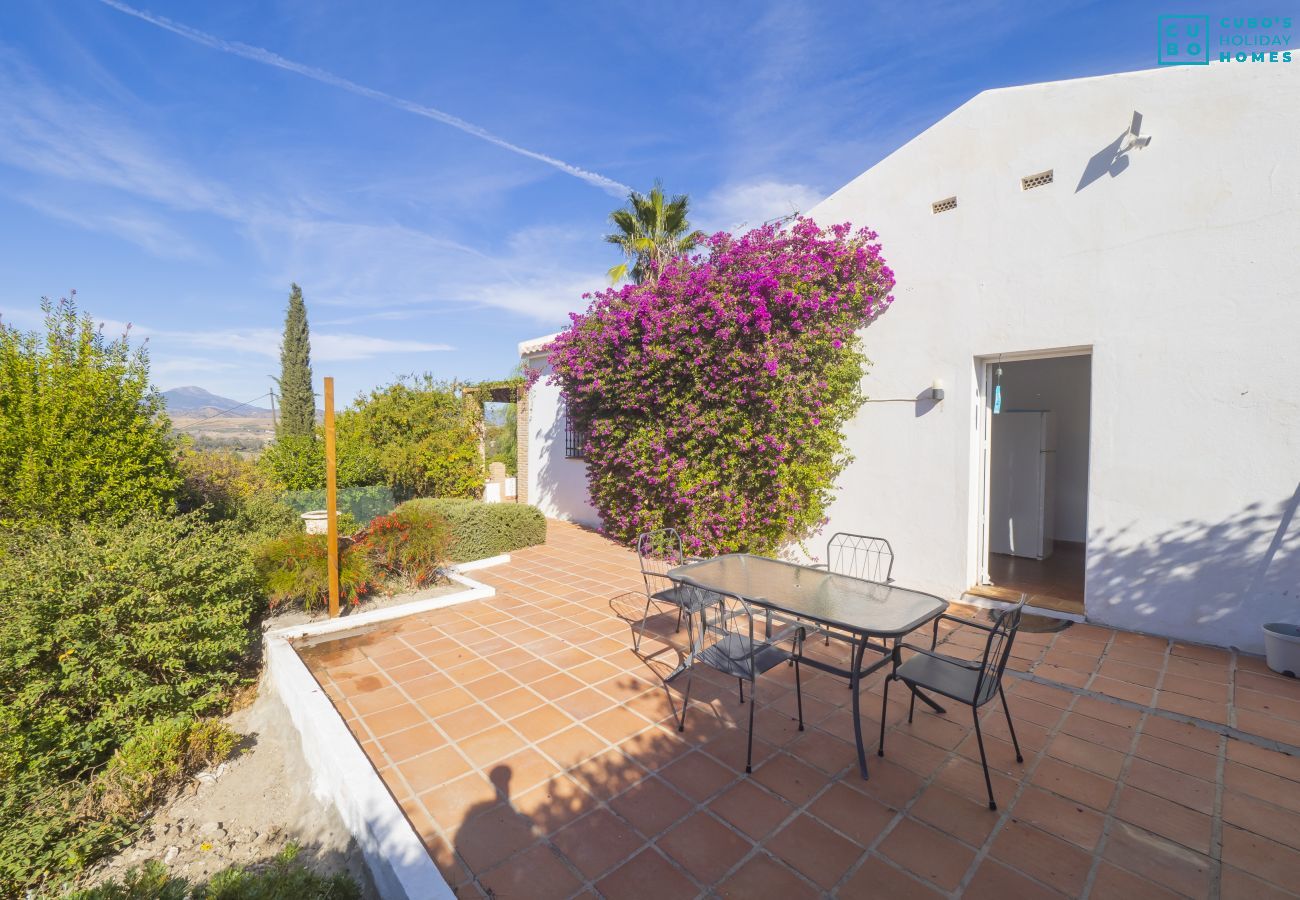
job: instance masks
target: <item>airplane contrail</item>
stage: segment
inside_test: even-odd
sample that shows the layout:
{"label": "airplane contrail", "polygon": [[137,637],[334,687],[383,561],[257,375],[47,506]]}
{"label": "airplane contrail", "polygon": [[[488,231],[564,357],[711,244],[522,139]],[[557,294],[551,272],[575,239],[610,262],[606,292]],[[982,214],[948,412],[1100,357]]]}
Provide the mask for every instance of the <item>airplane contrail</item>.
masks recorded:
{"label": "airplane contrail", "polygon": [[319,68],[290,60],[268,50],[235,41],[230,41],[133,7],[118,0],[99,0],[105,5],[209,48],[301,75],[305,77],[447,125],[509,151],[541,162],[619,197],[625,196],[631,190],[627,185],[545,154],[522,147],[495,135],[483,128],[446,112],[362,85]]}

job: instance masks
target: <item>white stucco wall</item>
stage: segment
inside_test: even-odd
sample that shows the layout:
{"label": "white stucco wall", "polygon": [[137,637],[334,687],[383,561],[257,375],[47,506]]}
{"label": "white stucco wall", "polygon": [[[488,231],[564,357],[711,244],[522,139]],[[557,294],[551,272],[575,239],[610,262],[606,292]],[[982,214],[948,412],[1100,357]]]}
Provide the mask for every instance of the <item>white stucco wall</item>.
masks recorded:
{"label": "white stucco wall", "polygon": [[585,463],[580,459],[566,459],[565,454],[564,418],[559,387],[547,383],[551,370],[542,351],[533,348],[543,340],[521,344],[521,358],[529,368],[541,371],[542,375],[531,388],[528,398],[529,407],[528,477],[527,494],[530,504],[537,506],[545,515],[593,527],[599,526],[599,517],[588,499]]}
{"label": "white stucco wall", "polygon": [[[894,543],[897,579],[953,597],[976,581],[978,524],[977,357],[1068,347],[1092,347],[1092,403],[1086,608],[1089,619],[1116,626],[1259,651],[1261,622],[1300,619],[1300,294],[1300,75],[1294,65],[1227,64],[1158,70],[984,92],[809,212],[820,223],[847,221],[876,228],[898,280],[895,306],[865,332],[866,351],[874,363],[864,383],[872,398],[914,397],[939,377],[948,393],[942,404],[869,403],[847,430],[857,461],[846,471],[827,529],[884,534]],[[1124,133],[1135,109],[1152,143],[1113,162],[1106,149]],[[1054,184],[1022,192],[1019,178],[1051,168]],[[956,194],[957,209],[933,215],[930,203]],[[1093,155],[1100,177],[1080,187]]]}

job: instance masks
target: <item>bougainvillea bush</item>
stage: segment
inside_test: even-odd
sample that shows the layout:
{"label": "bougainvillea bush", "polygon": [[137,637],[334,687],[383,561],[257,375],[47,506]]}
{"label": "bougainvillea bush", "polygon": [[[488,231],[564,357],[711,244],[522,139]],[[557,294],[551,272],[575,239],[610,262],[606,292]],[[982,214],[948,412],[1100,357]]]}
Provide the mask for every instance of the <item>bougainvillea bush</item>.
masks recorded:
{"label": "bougainvillea bush", "polygon": [[665,263],[657,282],[599,292],[551,346],[552,379],[561,386],[570,417],[588,433],[585,448],[590,495],[610,535],[628,542],[647,529],[677,527],[692,552],[772,552],[813,532],[822,522],[835,478],[849,461],[841,430],[863,400],[860,383],[866,361],[857,333],[889,307],[894,280],[872,232],[839,225],[824,229],[802,216],[783,228],[771,224],[736,238],[722,232],[708,239],[704,255]]}

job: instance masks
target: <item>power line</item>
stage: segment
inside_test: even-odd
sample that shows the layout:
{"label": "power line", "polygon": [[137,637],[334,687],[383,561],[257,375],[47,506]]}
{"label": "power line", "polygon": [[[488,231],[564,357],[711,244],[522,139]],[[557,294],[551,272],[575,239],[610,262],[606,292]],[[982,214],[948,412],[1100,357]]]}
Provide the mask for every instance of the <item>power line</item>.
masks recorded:
{"label": "power line", "polygon": [[273,395],[270,391],[252,399],[206,417],[181,428],[174,429],[178,432],[186,431],[213,419],[218,418],[241,408],[246,407],[262,399]]}

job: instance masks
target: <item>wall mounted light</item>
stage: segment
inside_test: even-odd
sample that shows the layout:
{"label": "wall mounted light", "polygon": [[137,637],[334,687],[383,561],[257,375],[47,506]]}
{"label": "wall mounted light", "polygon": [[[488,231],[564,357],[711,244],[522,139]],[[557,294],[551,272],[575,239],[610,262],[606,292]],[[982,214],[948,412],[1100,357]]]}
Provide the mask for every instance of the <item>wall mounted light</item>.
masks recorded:
{"label": "wall mounted light", "polygon": [[943,401],[945,394],[941,380],[936,378],[933,382],[930,391],[929,399],[936,402]]}

